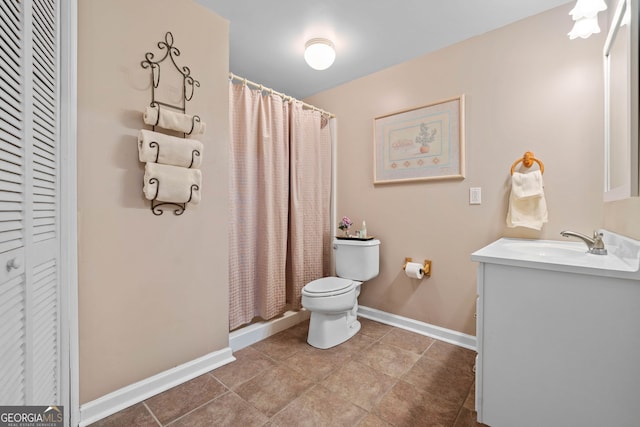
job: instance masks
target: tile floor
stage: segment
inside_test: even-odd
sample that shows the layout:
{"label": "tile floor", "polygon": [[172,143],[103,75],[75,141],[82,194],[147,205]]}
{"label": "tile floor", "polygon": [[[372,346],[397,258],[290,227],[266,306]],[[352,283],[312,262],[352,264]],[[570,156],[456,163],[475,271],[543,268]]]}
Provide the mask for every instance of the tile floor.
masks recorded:
{"label": "tile floor", "polygon": [[475,352],[397,328],[361,318],[361,332],[345,343],[328,350],[315,349],[306,343],[307,321],[234,353],[236,361],[203,375],[93,424],[92,427],[119,426],[242,426],[296,426],[432,426],[461,427],[484,426],[477,422],[474,407],[474,368]]}

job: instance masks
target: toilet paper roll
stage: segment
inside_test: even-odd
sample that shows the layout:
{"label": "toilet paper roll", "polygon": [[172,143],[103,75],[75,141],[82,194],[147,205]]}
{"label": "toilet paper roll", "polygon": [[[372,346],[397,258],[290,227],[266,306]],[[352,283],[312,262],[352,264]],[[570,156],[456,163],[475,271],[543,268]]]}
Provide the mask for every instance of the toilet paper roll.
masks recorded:
{"label": "toilet paper roll", "polygon": [[423,265],[418,263],[408,262],[406,265],[405,269],[405,273],[408,277],[418,279],[422,279],[424,274],[423,269]]}

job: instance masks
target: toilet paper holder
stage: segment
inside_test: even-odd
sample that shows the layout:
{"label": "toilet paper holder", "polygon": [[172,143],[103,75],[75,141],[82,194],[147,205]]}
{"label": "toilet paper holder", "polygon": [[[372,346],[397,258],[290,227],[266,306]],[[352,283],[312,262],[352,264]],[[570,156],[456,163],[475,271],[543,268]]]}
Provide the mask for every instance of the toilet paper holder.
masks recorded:
{"label": "toilet paper holder", "polygon": [[[425,260],[423,265],[422,272],[426,277],[430,277],[431,275],[431,267],[432,261],[430,260]],[[405,262],[403,265],[403,270],[406,270],[407,263],[408,263],[413,261],[411,257],[405,257]]]}

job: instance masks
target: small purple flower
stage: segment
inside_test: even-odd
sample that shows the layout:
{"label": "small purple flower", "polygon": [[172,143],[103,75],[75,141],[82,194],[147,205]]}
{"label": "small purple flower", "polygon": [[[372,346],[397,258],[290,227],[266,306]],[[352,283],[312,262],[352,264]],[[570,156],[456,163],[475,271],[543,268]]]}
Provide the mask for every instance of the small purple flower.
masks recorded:
{"label": "small purple flower", "polygon": [[352,222],[347,216],[344,216],[340,222],[338,226],[339,229],[345,231],[349,229],[353,223]]}

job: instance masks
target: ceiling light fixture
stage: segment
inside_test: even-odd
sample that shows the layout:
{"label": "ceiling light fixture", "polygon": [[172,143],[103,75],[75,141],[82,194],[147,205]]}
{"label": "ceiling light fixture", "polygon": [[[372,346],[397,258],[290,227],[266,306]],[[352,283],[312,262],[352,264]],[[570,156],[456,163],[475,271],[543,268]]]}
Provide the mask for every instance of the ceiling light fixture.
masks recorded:
{"label": "ceiling light fixture", "polygon": [[595,33],[600,33],[597,16],[599,12],[607,9],[607,6],[604,0],[578,0],[575,6],[569,13],[575,22],[575,23],[572,29],[568,34],[571,40],[572,40],[578,37],[582,38],[586,38]]}
{"label": "ceiling light fixture", "polygon": [[330,40],[322,38],[315,38],[308,41],[305,45],[305,51],[304,56],[305,60],[310,67],[316,70],[324,70],[330,67],[334,62],[336,55],[334,45]]}

